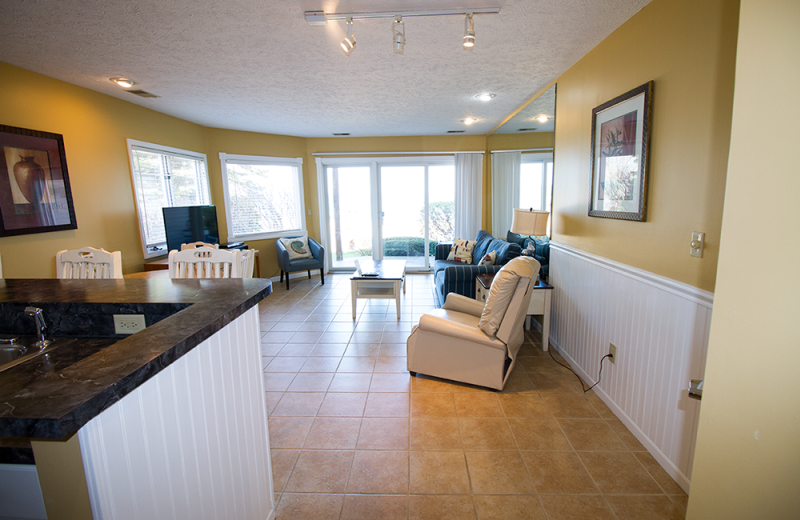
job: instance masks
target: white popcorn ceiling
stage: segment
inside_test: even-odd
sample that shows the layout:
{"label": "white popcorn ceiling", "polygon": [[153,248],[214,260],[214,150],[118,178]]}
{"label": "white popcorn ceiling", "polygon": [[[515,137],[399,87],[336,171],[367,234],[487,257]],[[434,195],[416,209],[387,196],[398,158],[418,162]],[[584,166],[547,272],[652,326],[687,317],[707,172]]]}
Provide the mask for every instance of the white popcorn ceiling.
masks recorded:
{"label": "white popcorn ceiling", "polygon": [[[0,60],[5,62],[205,126],[306,137],[329,137],[332,133],[347,132],[354,136],[444,135],[449,130],[466,130],[465,134],[486,134],[650,1],[646,0],[348,0],[136,0],[1,0]],[[501,7],[499,15],[475,15],[476,44],[473,51],[462,51],[464,16],[405,18],[406,44],[403,56],[392,53],[391,19],[355,20],[353,29],[358,45],[349,58],[338,47],[346,32],[345,22],[330,22],[324,27],[309,27],[302,14],[308,9],[340,12],[462,8]],[[115,75],[135,79],[136,87],[158,95],[159,99],[143,99],[128,93],[107,80]],[[482,102],[474,97],[486,91],[497,95],[491,102]],[[479,121],[467,127],[461,120],[475,117]]]}

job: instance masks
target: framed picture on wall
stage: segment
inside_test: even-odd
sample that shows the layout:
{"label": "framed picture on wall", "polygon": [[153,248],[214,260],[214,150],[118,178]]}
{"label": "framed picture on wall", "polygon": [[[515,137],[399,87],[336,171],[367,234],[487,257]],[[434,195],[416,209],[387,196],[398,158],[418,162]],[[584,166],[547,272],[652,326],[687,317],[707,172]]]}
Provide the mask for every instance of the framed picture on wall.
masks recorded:
{"label": "framed picture on wall", "polygon": [[0,236],[20,235],[73,229],[77,228],[62,135],[10,126],[0,125]]}
{"label": "framed picture on wall", "polygon": [[592,146],[591,165],[592,171],[589,216],[640,221],[646,221],[649,146],[653,85],[652,80],[593,109],[591,138]]}

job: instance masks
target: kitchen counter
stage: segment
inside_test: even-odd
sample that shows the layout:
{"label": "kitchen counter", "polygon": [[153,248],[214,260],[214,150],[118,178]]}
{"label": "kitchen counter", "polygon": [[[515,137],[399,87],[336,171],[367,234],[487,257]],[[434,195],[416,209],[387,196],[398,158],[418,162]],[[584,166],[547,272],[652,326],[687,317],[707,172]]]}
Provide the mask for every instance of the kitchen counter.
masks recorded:
{"label": "kitchen counter", "polygon": [[[145,280],[129,279],[104,280],[0,279],[0,332],[33,333],[32,320],[21,315],[25,304],[43,308],[51,336],[79,336],[84,340],[58,347],[47,359],[41,356],[0,373],[0,437],[51,439],[64,439],[240,316],[272,292],[271,281],[262,279],[189,280],[153,279]],[[130,336],[114,336],[112,314],[145,314],[147,329]],[[10,328],[30,327],[30,330],[7,330]]]}

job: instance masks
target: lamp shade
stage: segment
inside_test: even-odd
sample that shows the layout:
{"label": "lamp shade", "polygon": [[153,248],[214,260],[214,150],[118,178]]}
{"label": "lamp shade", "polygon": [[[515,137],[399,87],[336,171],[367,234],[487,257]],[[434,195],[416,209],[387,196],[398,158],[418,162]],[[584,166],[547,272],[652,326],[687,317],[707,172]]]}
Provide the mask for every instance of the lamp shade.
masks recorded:
{"label": "lamp shade", "polygon": [[547,231],[547,224],[549,216],[549,212],[545,211],[528,210],[515,208],[513,211],[513,215],[511,228],[511,232],[522,235],[533,236],[539,236],[546,235]]}

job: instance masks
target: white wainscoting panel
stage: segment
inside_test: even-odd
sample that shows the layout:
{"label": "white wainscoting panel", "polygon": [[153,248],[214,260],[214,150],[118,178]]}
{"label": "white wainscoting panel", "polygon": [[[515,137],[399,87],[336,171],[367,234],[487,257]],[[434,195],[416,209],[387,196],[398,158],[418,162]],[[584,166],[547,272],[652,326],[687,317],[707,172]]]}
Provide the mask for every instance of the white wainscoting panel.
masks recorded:
{"label": "white wainscoting panel", "polygon": [[264,392],[261,366],[258,306],[251,309],[84,426],[78,432],[94,519],[222,519],[263,520],[274,517],[274,504]]}
{"label": "white wainscoting panel", "polygon": [[601,382],[594,390],[685,491],[689,491],[700,402],[687,397],[689,379],[703,379],[713,300],[712,294],[673,280],[552,242],[550,262],[550,283],[554,286],[550,338],[551,343],[587,381],[596,382],[601,359],[608,351],[610,341],[618,347],[616,365],[604,360]]}

